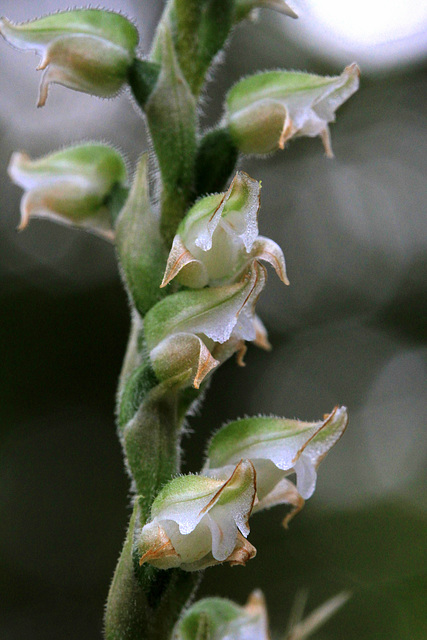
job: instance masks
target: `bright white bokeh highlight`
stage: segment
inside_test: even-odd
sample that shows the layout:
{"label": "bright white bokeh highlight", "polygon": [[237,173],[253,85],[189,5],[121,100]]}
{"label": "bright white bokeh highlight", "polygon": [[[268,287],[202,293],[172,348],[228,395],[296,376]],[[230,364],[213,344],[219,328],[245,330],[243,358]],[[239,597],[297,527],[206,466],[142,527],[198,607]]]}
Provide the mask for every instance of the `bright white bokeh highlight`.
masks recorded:
{"label": "bright white bokeh highlight", "polygon": [[343,0],[291,0],[290,4],[299,16],[299,20],[287,25],[286,29],[293,38],[300,41],[305,41],[308,46],[324,55],[349,62],[355,59],[366,69],[377,69],[408,64],[419,61],[427,55],[427,4],[426,0],[359,0],[355,2],[343,2]]}

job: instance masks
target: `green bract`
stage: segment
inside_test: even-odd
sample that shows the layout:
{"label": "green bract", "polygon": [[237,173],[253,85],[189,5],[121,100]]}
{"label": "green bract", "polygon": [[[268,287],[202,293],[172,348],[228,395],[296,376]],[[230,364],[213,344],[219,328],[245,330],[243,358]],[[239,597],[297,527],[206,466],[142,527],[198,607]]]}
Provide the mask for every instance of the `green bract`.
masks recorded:
{"label": "green bract", "polygon": [[225,478],[220,479],[194,475],[178,477],[166,484],[153,502],[150,521],[142,528],[138,544],[138,548],[141,554],[140,564],[147,562],[159,568],[167,569],[178,566],[187,571],[199,570],[205,567],[227,561],[233,564],[243,564],[255,555],[255,550],[245,539],[249,532],[248,519],[252,509],[255,496],[255,472],[252,464],[248,461],[240,461]]}
{"label": "green bract", "polygon": [[143,317],[152,306],[163,297],[163,291],[159,288],[164,267],[165,251],[159,228],[159,221],[151,206],[148,181],[148,154],[143,154],[137,167],[131,189],[117,219],[115,231],[117,249],[123,271],[124,278],[131,297],[139,314]]}
{"label": "green bract", "polygon": [[255,74],[240,81],[229,91],[226,100],[226,112],[225,119],[234,142],[241,152],[248,154],[266,154],[283,147],[291,137],[305,136],[321,136],[327,155],[332,156],[332,150],[330,144],[328,123],[335,121],[335,111],[358,89],[360,71],[355,63],[344,69],[340,76],[326,77],[299,72],[279,71],[272,71]]}
{"label": "green bract", "polygon": [[58,83],[70,88],[103,97],[114,96],[126,81],[127,74],[134,57],[139,38],[136,28],[122,15],[108,11],[93,9],[77,9],[72,11],[61,12],[21,24],[13,24],[3,17],[0,21],[0,32],[8,42],[19,49],[36,51],[42,58],[38,70],[46,70],[41,80],[38,106],[43,106],[47,98],[48,84]]}
{"label": "green bract", "polygon": [[260,206],[260,183],[239,170],[235,176],[227,192],[208,196],[201,199],[192,207],[179,226],[169,256],[162,284],[163,287],[176,277],[184,285],[194,288],[200,288],[208,285],[215,286],[231,283],[240,277],[255,259],[267,261],[272,265],[283,282],[288,283],[286,275],[284,256],[279,246],[271,240],[258,235],[258,213]]}
{"label": "green bract", "polygon": [[127,180],[126,166],[121,155],[114,149],[102,144],[86,144],[65,149],[32,161],[26,154],[18,152],[13,154],[8,168],[9,174],[13,181],[25,190],[21,203],[21,222],[19,228],[23,229],[28,223],[30,217],[46,217],[64,223],[82,227],[111,239],[113,236],[111,220],[105,201],[116,184],[124,185]]}

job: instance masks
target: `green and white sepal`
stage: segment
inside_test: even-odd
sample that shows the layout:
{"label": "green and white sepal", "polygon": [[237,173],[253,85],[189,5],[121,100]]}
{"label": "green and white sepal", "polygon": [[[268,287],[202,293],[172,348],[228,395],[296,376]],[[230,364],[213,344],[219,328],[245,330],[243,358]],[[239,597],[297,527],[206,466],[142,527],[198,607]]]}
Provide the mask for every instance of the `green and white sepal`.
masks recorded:
{"label": "green and white sepal", "polygon": [[250,596],[245,606],[240,606],[225,598],[205,598],[192,605],[184,614],[182,618],[175,627],[173,636],[174,640],[270,640],[267,611],[263,594],[260,590],[256,590]]}
{"label": "green and white sepal", "polygon": [[273,241],[258,235],[258,214],[260,206],[260,183],[240,170],[235,176],[227,192],[207,196],[201,199],[192,207],[178,227],[168,259],[163,281],[161,286],[165,286],[175,278],[183,285],[193,288],[201,288],[207,285],[215,287],[233,282],[240,278],[254,260],[262,260],[271,264],[283,282],[288,284],[283,253],[279,246]]}
{"label": "green and white sepal", "polygon": [[64,149],[33,161],[26,153],[17,152],[12,155],[8,169],[11,179],[26,191],[21,201],[21,222],[18,229],[25,229],[31,217],[46,217],[62,223],[82,227],[110,239],[114,236],[109,212],[105,202],[115,185],[127,185],[127,170],[122,156],[114,149],[103,144],[86,144]]}
{"label": "green and white sepal", "polygon": [[150,521],[142,528],[138,543],[141,565],[147,562],[160,569],[167,569],[177,567],[187,571],[194,571],[227,561],[232,564],[244,564],[255,555],[256,551],[246,540],[249,530],[248,519],[252,510],[256,491],[256,474],[251,461],[242,460],[232,470],[230,474],[221,473],[221,477],[207,477],[199,475],[192,475],[177,477],[164,486],[152,504]]}
{"label": "green and white sepal", "polygon": [[[292,504],[296,510],[300,510],[305,502],[314,492],[317,478],[317,468],[328,452],[343,434],[348,422],[346,407],[336,407],[323,421],[313,422],[305,422],[272,417],[257,417],[238,420],[222,427],[212,439],[207,452],[207,460],[202,473],[216,478],[222,469],[225,474],[243,457],[251,460],[257,474],[257,499],[254,506],[254,512],[279,504]],[[296,473],[296,487],[286,476]]]}
{"label": "green and white sepal", "polygon": [[335,121],[335,111],[358,89],[360,72],[358,66],[354,63],[344,69],[340,76],[326,77],[300,72],[283,71],[279,70],[259,73],[240,80],[229,92],[226,99],[226,108],[225,121],[234,142],[241,152],[247,154],[267,154],[285,146],[286,142],[292,138],[302,136],[320,136],[325,147],[326,155],[333,157],[328,124]]}
{"label": "green and white sepal", "polygon": [[114,97],[126,81],[128,72],[133,61],[139,38],[137,30],[133,24],[120,14],[109,11],[94,9],[78,9],[60,12],[21,24],[13,24],[3,17],[0,21],[0,32],[11,45],[19,49],[36,51],[42,58],[37,70],[45,70],[40,85],[38,106],[43,106],[46,102],[49,83],[57,83],[76,90],[102,97]]}

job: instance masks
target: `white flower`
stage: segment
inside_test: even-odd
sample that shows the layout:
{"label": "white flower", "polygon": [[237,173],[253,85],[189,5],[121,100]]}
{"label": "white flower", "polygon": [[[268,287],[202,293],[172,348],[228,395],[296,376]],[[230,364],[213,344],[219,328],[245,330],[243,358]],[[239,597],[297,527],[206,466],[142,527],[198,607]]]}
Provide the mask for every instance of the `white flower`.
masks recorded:
{"label": "white flower", "polygon": [[[240,606],[225,598],[205,598],[192,605],[184,614],[177,624],[172,635],[174,640],[200,640],[207,637],[211,640],[270,640],[267,611],[264,596],[260,590],[256,590],[250,596],[245,606]],[[204,631],[210,635],[202,635]]]}
{"label": "white flower", "polygon": [[[203,470],[204,474],[217,477],[220,472],[227,473],[239,459],[243,457],[251,460],[257,474],[257,500],[254,506],[255,511],[282,503],[294,505],[295,510],[300,510],[305,502],[314,492],[317,478],[317,469],[320,463],[345,430],[348,420],[346,407],[336,407],[323,421],[313,422],[305,422],[272,417],[263,417],[247,418],[230,423],[221,428],[212,439],[207,452],[208,459]],[[291,473],[296,473],[296,487],[287,478]]]}
{"label": "white flower", "polygon": [[335,121],[335,111],[358,89],[360,72],[358,66],[354,63],[346,68],[340,76],[326,77],[301,72],[277,71],[262,72],[245,78],[237,83],[229,92],[226,99],[226,110],[225,119],[234,142],[240,151],[247,154],[265,154],[284,147],[287,141],[294,137],[303,136],[321,136],[327,156],[332,157],[328,124]]}
{"label": "white flower", "polygon": [[141,554],[140,565],[146,562],[163,569],[178,567],[188,571],[197,570],[226,561],[232,564],[243,564],[255,555],[256,551],[245,539],[249,532],[248,518],[252,510],[255,494],[255,469],[249,461],[240,461],[225,478],[210,478],[199,475],[181,476],[169,482],[160,492],[153,503],[151,511],[151,520],[142,528],[138,544],[138,548]]}
{"label": "white flower", "polygon": [[282,281],[288,284],[283,253],[279,246],[271,240],[258,235],[258,214],[260,206],[260,183],[239,170],[235,176],[227,192],[210,195],[199,200],[189,211],[179,226],[170,252],[162,284],[163,287],[176,277],[181,284],[193,288],[200,288],[208,285],[212,287],[230,283],[239,279],[255,259],[266,261],[271,264]]}

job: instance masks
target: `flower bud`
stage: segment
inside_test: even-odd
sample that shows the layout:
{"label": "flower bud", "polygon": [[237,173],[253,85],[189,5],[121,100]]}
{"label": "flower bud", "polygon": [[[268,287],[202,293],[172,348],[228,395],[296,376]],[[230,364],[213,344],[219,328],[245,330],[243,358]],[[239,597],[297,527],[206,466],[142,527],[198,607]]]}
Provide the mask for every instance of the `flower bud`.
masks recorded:
{"label": "flower bud", "polygon": [[229,92],[226,101],[226,118],[233,141],[243,154],[266,154],[283,148],[289,139],[300,136],[321,136],[327,156],[332,157],[328,123],[335,121],[335,111],[358,89],[360,72],[355,63],[345,68],[341,76],[325,77],[299,72],[277,71],[262,72],[240,80]]}
{"label": "flower bud", "polygon": [[[213,640],[270,640],[267,614],[264,596],[261,591],[257,590],[250,595],[247,604],[243,607],[223,598],[206,598],[195,603],[187,610],[175,628],[173,637],[177,640],[199,640],[204,637]],[[204,636],[201,630],[205,631]]]}
{"label": "flower bud", "polygon": [[[272,417],[257,417],[238,420],[222,427],[212,439],[208,449],[208,458],[203,473],[217,477],[221,469],[227,471],[242,457],[250,459],[256,469],[257,477],[257,501],[254,507],[254,511],[282,503],[292,504],[298,511],[303,505],[303,499],[308,499],[314,492],[317,475],[317,468],[327,453],[343,434],[348,422],[346,407],[337,407],[320,422],[305,422]],[[297,477],[296,487],[285,478],[293,472]]]}
{"label": "flower bud", "polygon": [[128,71],[133,61],[138,40],[138,33],[134,25],[123,16],[113,12],[95,9],[78,9],[57,13],[21,24],[13,24],[3,17],[0,21],[0,32],[9,43],[19,49],[35,51],[42,57],[38,69],[45,70],[41,81],[38,106],[43,106],[47,100],[48,84],[58,83],[70,88],[102,97],[110,97],[116,94],[126,81]]}
{"label": "flower bud", "polygon": [[186,333],[178,333],[165,339],[149,353],[153,368],[159,380],[169,384],[182,386],[193,385],[197,390],[205,377],[220,363],[212,355],[205,344],[197,335]]}
{"label": "flower bud", "polygon": [[142,529],[137,547],[141,553],[140,564],[147,562],[161,569],[176,567],[189,571],[197,570],[226,561],[232,564],[243,564],[255,555],[255,550],[245,539],[249,532],[248,519],[251,512],[255,495],[255,469],[249,461],[240,461],[227,477],[219,479],[195,475],[183,476],[176,478],[163,487],[152,504],[151,519]]}
{"label": "flower bud", "polygon": [[12,155],[8,170],[12,180],[26,191],[21,201],[21,217],[20,230],[26,227],[31,217],[46,217],[62,223],[83,227],[110,239],[114,236],[108,210],[104,202],[116,184],[125,184],[127,179],[126,166],[120,154],[114,149],[102,144],[86,144],[65,149],[32,161],[26,154],[18,152]]}
{"label": "flower bud", "polygon": [[260,183],[239,170],[235,176],[227,192],[208,196],[201,199],[189,211],[179,226],[169,256],[162,284],[163,287],[176,277],[181,284],[193,288],[200,288],[208,285],[217,286],[236,281],[255,259],[267,261],[272,265],[283,282],[288,284],[283,253],[278,245],[271,240],[258,235],[258,213],[260,206]]}

